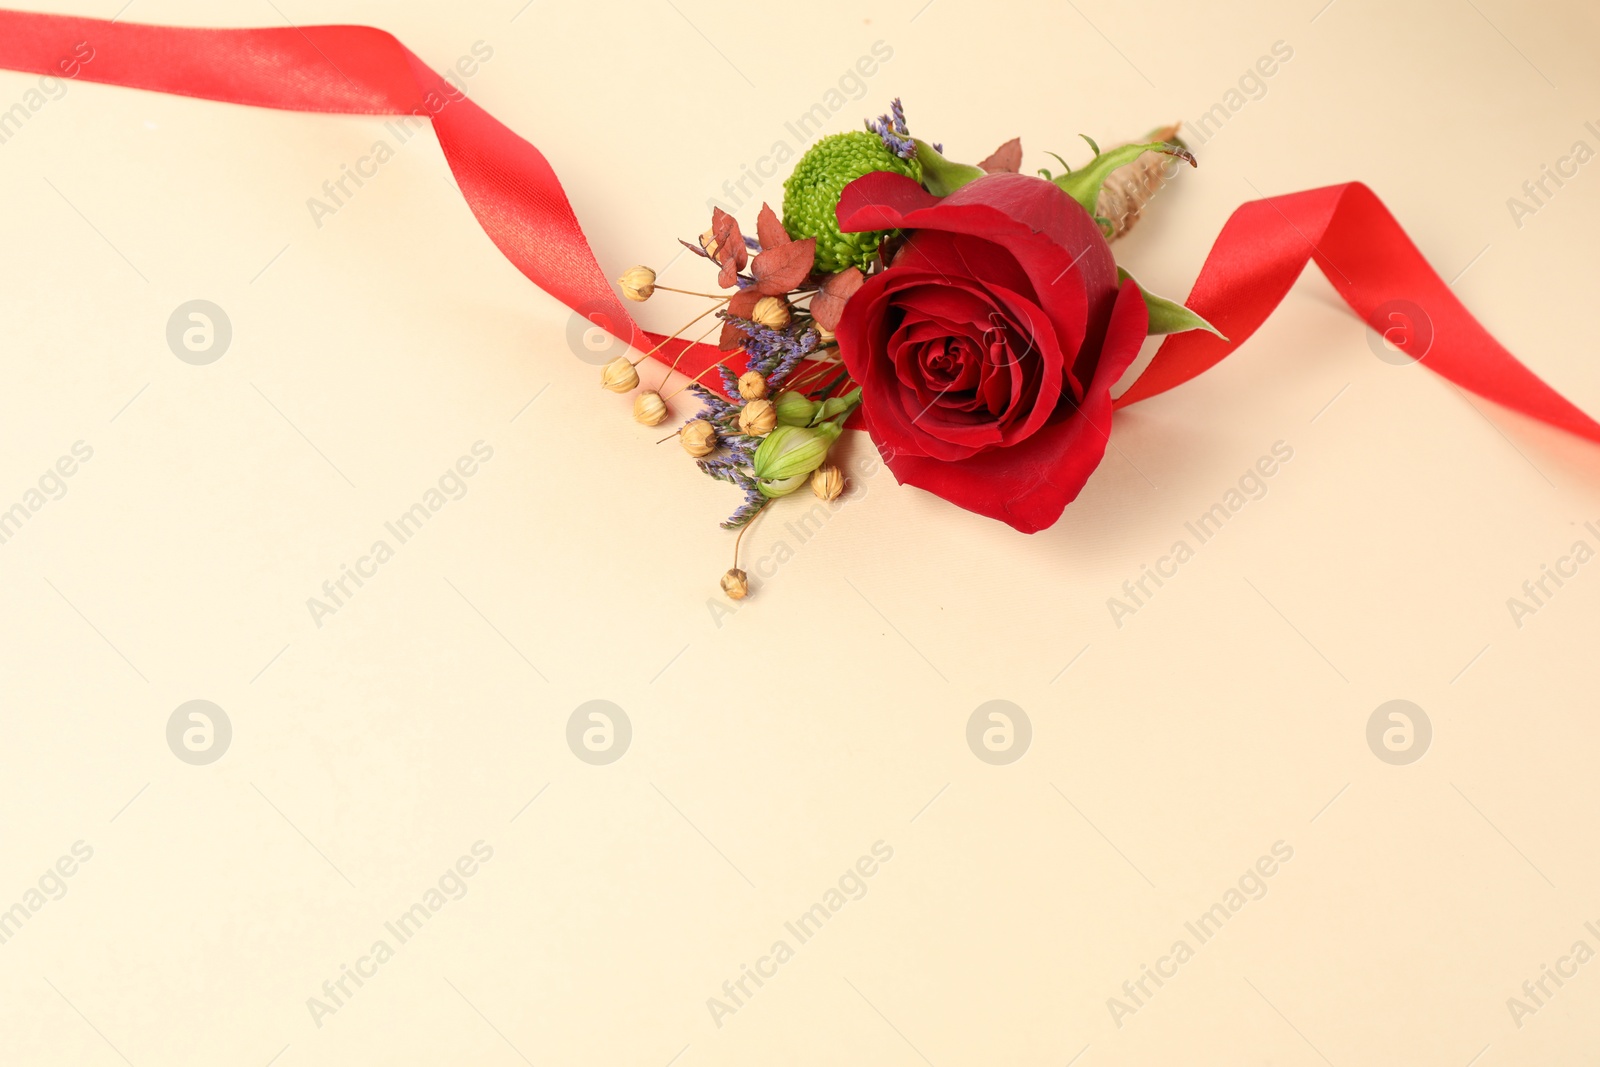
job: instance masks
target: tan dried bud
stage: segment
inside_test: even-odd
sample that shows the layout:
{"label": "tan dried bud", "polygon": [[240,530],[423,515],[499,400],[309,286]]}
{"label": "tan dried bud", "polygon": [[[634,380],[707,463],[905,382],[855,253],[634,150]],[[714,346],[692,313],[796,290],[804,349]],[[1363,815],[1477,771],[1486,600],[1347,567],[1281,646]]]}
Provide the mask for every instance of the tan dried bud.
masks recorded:
{"label": "tan dried bud", "polygon": [[833,464],[825,464],[817,469],[813,474],[810,482],[813,493],[822,501],[832,501],[841,495],[845,487],[845,479],[841,470]]}
{"label": "tan dried bud", "polygon": [[652,269],[642,265],[632,267],[625,271],[618,281],[624,296],[629,300],[642,302],[651,298],[655,288],[656,274]]}
{"label": "tan dried bud", "polygon": [[765,296],[756,302],[750,316],[751,320],[770,329],[781,330],[791,322],[791,307],[783,297]]}
{"label": "tan dried bud", "polygon": [[746,572],[737,568],[730,568],[721,579],[721,587],[726,596],[733,600],[742,600],[748,595],[748,580]]}
{"label": "tan dried bud", "polygon": [[626,357],[618,357],[603,367],[601,382],[603,388],[618,393],[629,392],[639,384],[639,377],[635,367]]}
{"label": "tan dried bud", "polygon": [[747,371],[738,378],[738,391],[742,399],[753,400],[765,398],[768,394],[768,384],[766,378],[758,372],[752,371]]}
{"label": "tan dried bud", "polygon": [[716,259],[718,248],[718,243],[715,238],[713,229],[708,228],[705,232],[701,234],[698,240],[701,247],[710,258]]}
{"label": "tan dried bud", "polygon": [[764,399],[754,399],[745,405],[740,412],[738,423],[742,433],[753,436],[762,436],[768,434],[777,424],[777,414],[775,406],[771,401]]}
{"label": "tan dried bud", "polygon": [[664,421],[668,413],[665,402],[657,391],[648,390],[636,395],[633,407],[633,415],[636,421],[647,426],[655,426]]}
{"label": "tan dried bud", "polygon": [[[1181,161],[1173,156],[1148,151],[1134,161],[1112,171],[1107,177],[1098,195],[1094,214],[1109,221],[1111,228],[1106,240],[1114,241],[1129,232],[1139,220],[1152,199],[1181,170]],[[1172,142],[1181,146],[1183,142],[1179,137],[1180,124],[1175,124],[1153,131],[1141,139],[1142,142]]]}
{"label": "tan dried bud", "polygon": [[815,327],[818,333],[820,344],[825,345],[832,344],[835,340],[835,333],[819,324]]}
{"label": "tan dried bud", "polygon": [[699,458],[709,455],[717,446],[716,430],[708,420],[697,419],[686,424],[680,432],[680,444],[691,457]]}

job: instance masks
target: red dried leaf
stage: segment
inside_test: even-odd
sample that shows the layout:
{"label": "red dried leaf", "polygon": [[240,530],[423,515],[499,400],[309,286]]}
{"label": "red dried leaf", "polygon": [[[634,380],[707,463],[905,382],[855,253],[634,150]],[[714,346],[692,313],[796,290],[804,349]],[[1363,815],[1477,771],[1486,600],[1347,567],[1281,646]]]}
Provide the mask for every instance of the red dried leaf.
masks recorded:
{"label": "red dried leaf", "polygon": [[723,288],[731,288],[736,284],[735,277],[739,271],[744,269],[748,261],[748,251],[736,219],[720,208],[714,208],[711,228],[716,247],[715,258],[721,265],[718,282]]}
{"label": "red dried leaf", "polygon": [[[749,319],[762,294],[753,286],[740,291],[731,298],[726,310],[728,314],[740,318]],[[744,330],[732,323],[724,323],[719,339],[719,349],[726,351],[734,348],[741,344],[747,335]]]}
{"label": "red dried leaf", "polygon": [[812,316],[819,325],[830,331],[836,330],[847,300],[864,285],[864,276],[858,268],[852,267],[841,273],[828,276],[808,306]]}
{"label": "red dried leaf", "polygon": [[808,238],[802,241],[794,241],[763,251],[751,262],[751,272],[761,293],[765,295],[778,296],[785,295],[803,282],[810,273],[814,264],[816,239]]}
{"label": "red dried leaf", "polygon": [[1019,173],[1022,162],[1022,150],[1020,138],[1014,138],[998,148],[988,157],[976,165],[987,173]]}
{"label": "red dried leaf", "polygon": [[771,208],[764,203],[757,218],[758,240],[763,250],[773,249],[791,243],[791,238]]}
{"label": "red dried leaf", "polygon": [[744,265],[747,253],[737,220],[719,207],[713,210],[711,231],[717,246],[716,254],[719,259],[731,255],[738,257],[740,270]]}

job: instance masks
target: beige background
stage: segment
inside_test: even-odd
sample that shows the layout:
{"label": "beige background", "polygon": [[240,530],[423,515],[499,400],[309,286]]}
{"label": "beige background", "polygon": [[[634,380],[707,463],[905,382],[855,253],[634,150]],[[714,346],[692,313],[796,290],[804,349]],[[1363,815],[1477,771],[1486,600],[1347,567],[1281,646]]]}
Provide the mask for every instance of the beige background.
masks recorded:
{"label": "beige background", "polygon": [[[1,909],[20,901],[77,841],[94,853],[0,950],[0,1061],[9,1064],[935,1064],[1573,1064],[1600,1039],[1600,964],[1587,964],[1519,1027],[1506,1003],[1600,921],[1593,683],[1600,565],[1586,566],[1519,629],[1505,603],[1600,519],[1600,452],[1461,394],[1424,370],[1384,362],[1320,276],[1307,276],[1248,347],[1200,380],[1118,417],[1114,451],[1058,526],[1031,539],[873,474],[804,546],[783,525],[804,509],[786,504],[746,538],[747,560],[796,551],[734,615],[711,611],[732,540],[715,527],[735,498],[630,418],[568,341],[569,314],[510,268],[470,219],[431,136],[416,137],[320,229],[305,202],[385,135],[380,120],[283,114],[74,83],[0,146],[0,508],[16,502],[79,440],[94,454],[0,551]],[[703,228],[706,206],[880,40],[894,56],[833,119],[844,130],[903,95],[915,130],[969,159],[1020,133],[1032,167],[1081,156],[1079,130],[1113,140],[1213,107],[1278,40],[1294,54],[1225,124],[1119,257],[1155,290],[1181,296],[1230,210],[1245,199],[1356,178],[1372,184],[1487,327],[1587,411],[1600,411],[1592,322],[1600,175],[1585,168],[1519,228],[1506,203],[1600,121],[1595,16],[1587,5],[1486,0],[976,4],[942,0],[775,7],[702,0],[617,4],[133,1],[123,18],[187,24],[373,23],[443,69],[481,40],[494,50],[467,91],[552,158],[609,274],[642,260],[682,286],[709,282],[673,241]],[[1280,440],[1294,455],[1250,505],[1119,629],[1105,603]],[[320,629],[305,606],[479,440],[494,457]],[[894,851],[866,887],[719,1027],[706,1006],[880,840]],[[307,1005],[480,840],[494,857],[319,1028]],[[1395,697],[1424,708],[1435,733],[1425,759],[1393,767],[1368,750],[1367,719]],[[232,346],[207,367],[180,362],[164,340],[172,310],[197,297],[226,309]],[[191,767],[167,748],[168,717],[192,698],[225,708],[234,736],[220,761]],[[581,763],[564,740],[573,709],[599,698],[626,709],[632,746],[609,766]],[[990,699],[1018,704],[1034,734],[1019,762],[990,767],[967,748],[967,719]],[[1185,930],[1281,840],[1294,854],[1207,945]],[[1183,937],[1196,953],[1119,1028],[1106,1002]],[[642,309],[649,325],[671,327],[696,305],[666,296]],[[24,99],[37,78],[3,74],[0,109]],[[111,17],[121,0],[33,6]]]}

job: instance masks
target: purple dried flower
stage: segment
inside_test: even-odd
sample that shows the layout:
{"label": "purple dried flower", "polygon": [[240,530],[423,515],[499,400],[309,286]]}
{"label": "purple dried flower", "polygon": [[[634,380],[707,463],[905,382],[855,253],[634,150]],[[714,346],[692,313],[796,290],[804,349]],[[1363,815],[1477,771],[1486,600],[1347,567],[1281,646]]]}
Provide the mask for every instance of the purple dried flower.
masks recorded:
{"label": "purple dried flower", "polygon": [[746,491],[745,499],[729,518],[723,521],[720,525],[725,529],[736,529],[750,522],[771,501],[757,490],[752,488]]}
{"label": "purple dried flower", "polygon": [[[760,373],[772,384],[778,384],[803,358],[817,347],[821,337],[815,329],[795,323],[781,330],[774,330],[753,321],[721,312],[721,317],[745,333],[743,347],[748,357],[748,369]],[[736,386],[737,379],[733,378],[730,394]],[[731,375],[724,378],[726,383]]]}
{"label": "purple dried flower", "polygon": [[888,150],[901,158],[909,160],[914,158],[916,154],[915,144],[910,138],[903,107],[899,98],[895,98],[891,104],[891,113],[880,115],[876,121],[866,121],[866,128],[880,137]]}
{"label": "purple dried flower", "polygon": [[703,406],[700,416],[714,422],[736,414],[736,407],[707,387],[698,382],[693,382],[687,386],[688,391],[699,399]]}

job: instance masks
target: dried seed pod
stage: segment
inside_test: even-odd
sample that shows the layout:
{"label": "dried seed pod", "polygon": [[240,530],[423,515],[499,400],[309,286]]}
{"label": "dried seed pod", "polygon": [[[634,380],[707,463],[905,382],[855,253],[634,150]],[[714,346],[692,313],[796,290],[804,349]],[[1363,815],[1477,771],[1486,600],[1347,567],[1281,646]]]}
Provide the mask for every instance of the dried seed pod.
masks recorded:
{"label": "dried seed pod", "polygon": [[686,424],[680,432],[680,442],[685,451],[693,457],[700,458],[709,455],[717,446],[717,438],[714,426],[706,419],[696,419]]}
{"label": "dried seed pod", "polygon": [[664,400],[657,391],[649,390],[640,393],[635,399],[633,407],[633,415],[636,421],[647,426],[655,426],[664,421],[668,413]]}
{"label": "dried seed pod", "polygon": [[746,404],[740,412],[738,422],[741,432],[753,436],[763,436],[772,431],[777,424],[777,415],[775,405],[768,399],[755,399]]}
{"label": "dried seed pod", "polygon": [[768,384],[766,378],[757,371],[747,371],[740,376],[737,384],[740,397],[747,400],[753,400],[765,398],[768,394]]}
{"label": "dried seed pod", "polygon": [[817,469],[812,475],[810,484],[814,495],[824,501],[831,501],[839,497],[844,490],[845,480],[843,473],[835,464],[825,464]]}
{"label": "dried seed pod", "polygon": [[[1112,172],[1103,185],[1096,204],[1096,214],[1110,221],[1111,229],[1107,239],[1113,241],[1129,232],[1138,221],[1147,205],[1176,172],[1179,162],[1172,157],[1153,152],[1147,152],[1131,163]],[[1165,141],[1183,144],[1177,135],[1181,124],[1173,124],[1153,131],[1141,141]]]}
{"label": "dried seed pod", "polygon": [[654,292],[656,279],[656,272],[648,267],[640,265],[629,268],[619,279],[618,283],[625,297],[632,301],[644,301],[649,299]]}
{"label": "dried seed pod", "polygon": [[721,587],[724,593],[732,600],[740,600],[746,597],[748,593],[748,580],[746,572],[737,568],[730,568],[721,579]]}
{"label": "dried seed pod", "polygon": [[619,393],[629,392],[639,384],[639,378],[636,368],[626,357],[618,357],[603,367],[601,383],[604,389]]}
{"label": "dried seed pod", "polygon": [[751,320],[770,329],[780,330],[789,325],[791,318],[790,306],[783,297],[765,296],[756,302],[750,314]]}

